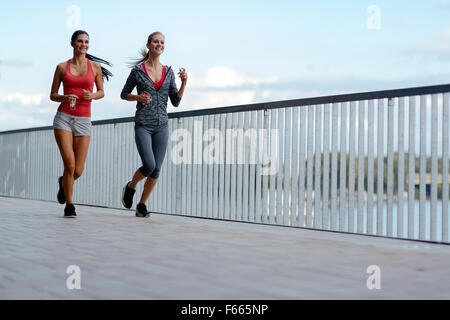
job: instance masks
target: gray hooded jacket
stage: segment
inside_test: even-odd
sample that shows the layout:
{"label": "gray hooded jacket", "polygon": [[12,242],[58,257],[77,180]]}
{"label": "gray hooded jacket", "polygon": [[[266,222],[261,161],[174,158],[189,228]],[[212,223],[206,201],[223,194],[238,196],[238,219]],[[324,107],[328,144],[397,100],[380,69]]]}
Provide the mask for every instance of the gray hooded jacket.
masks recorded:
{"label": "gray hooded jacket", "polygon": [[136,125],[140,125],[152,127],[156,127],[164,125],[168,123],[167,104],[169,96],[173,106],[178,107],[181,100],[178,96],[178,90],[175,81],[175,76],[171,67],[166,66],[166,74],[162,85],[157,92],[153,83],[143,69],[143,62],[133,67],[121,93],[121,98],[125,100],[129,94],[136,88],[139,95],[145,91],[150,92],[151,102],[149,105],[144,105],[138,101],[136,106],[135,121]]}

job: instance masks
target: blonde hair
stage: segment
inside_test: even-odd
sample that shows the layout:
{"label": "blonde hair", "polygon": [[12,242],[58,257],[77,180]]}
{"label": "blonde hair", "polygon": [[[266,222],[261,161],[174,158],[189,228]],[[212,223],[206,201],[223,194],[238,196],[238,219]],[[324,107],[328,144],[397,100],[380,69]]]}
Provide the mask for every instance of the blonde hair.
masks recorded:
{"label": "blonde hair", "polygon": [[[142,58],[134,61],[132,62],[130,67],[133,67],[145,61],[149,58],[149,50],[146,49],[148,48],[143,47],[141,50],[140,55],[141,53]],[[157,35],[161,35],[164,37],[166,36],[159,31],[158,31],[151,33],[148,37],[147,44],[151,42],[153,37]]]}

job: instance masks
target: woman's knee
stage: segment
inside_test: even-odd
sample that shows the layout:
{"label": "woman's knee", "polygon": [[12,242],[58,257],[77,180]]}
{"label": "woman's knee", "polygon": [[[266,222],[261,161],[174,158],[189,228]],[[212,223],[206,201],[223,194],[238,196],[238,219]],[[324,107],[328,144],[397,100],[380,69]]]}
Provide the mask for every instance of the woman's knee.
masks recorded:
{"label": "woman's knee", "polygon": [[75,168],[74,175],[74,179],[79,179],[77,178],[81,177],[82,174],[84,170],[84,168]]}
{"label": "woman's knee", "polygon": [[155,162],[150,160],[145,160],[147,161],[143,161],[143,165],[140,169],[141,174],[142,174],[146,177],[150,176],[155,169]]}
{"label": "woman's knee", "polygon": [[75,163],[68,163],[64,165],[64,169],[65,173],[71,176],[74,176],[75,174],[76,168]]}
{"label": "woman's knee", "polygon": [[158,179],[160,175],[161,168],[159,167],[155,167],[154,169],[149,176],[154,179]]}

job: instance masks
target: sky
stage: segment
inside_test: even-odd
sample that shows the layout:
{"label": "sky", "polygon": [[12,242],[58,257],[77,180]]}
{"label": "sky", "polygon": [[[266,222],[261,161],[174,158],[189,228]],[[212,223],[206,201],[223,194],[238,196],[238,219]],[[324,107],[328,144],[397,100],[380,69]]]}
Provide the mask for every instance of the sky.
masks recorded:
{"label": "sky", "polygon": [[189,78],[183,99],[179,107],[175,108],[169,103],[168,112],[219,107],[329,95],[442,84],[450,83],[450,0],[371,0],[311,1],[291,0],[163,1],[28,1],[0,2],[0,131],[51,125],[59,104],[49,100],[51,84],[56,65],[71,58],[73,53],[69,38],[76,29],[86,30],[90,36],[89,53],[114,63],[110,71],[115,75],[104,85],[105,97],[92,103],[92,120],[110,119],[134,116],[135,103],[120,100],[120,93],[130,71],[127,63],[138,56],[150,33],[160,30],[165,36],[166,46],[160,62],[177,70],[181,67],[186,68]]}

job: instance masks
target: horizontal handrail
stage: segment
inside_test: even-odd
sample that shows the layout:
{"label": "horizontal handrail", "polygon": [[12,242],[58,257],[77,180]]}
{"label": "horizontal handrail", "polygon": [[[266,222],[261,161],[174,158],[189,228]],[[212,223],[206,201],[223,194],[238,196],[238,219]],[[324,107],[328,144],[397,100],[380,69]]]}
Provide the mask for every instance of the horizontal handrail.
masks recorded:
{"label": "horizontal handrail", "polygon": [[[447,92],[450,92],[450,84],[443,84],[439,85],[388,90],[336,95],[308,98],[267,102],[241,105],[193,110],[188,111],[172,112],[169,113],[169,118],[180,118],[196,116],[221,114],[248,111],[252,111],[304,106],[325,104],[347,102],[369,100],[414,96]],[[125,117],[110,119],[93,121],[91,125],[100,125],[129,122],[134,121],[134,117]],[[53,126],[45,126],[43,127],[29,128],[12,130],[0,132],[0,135],[33,131],[48,130],[53,129]]]}

